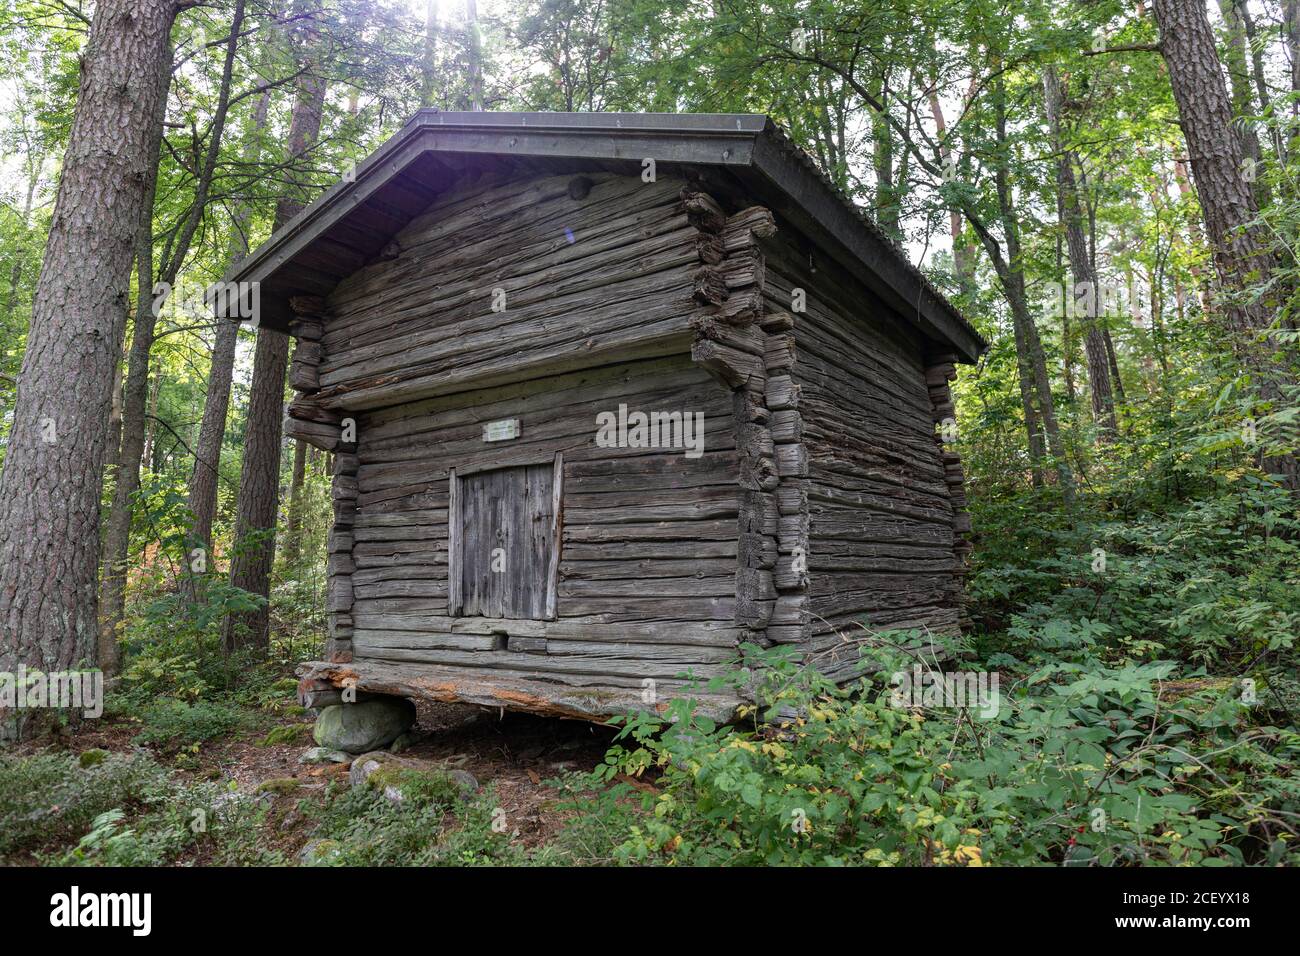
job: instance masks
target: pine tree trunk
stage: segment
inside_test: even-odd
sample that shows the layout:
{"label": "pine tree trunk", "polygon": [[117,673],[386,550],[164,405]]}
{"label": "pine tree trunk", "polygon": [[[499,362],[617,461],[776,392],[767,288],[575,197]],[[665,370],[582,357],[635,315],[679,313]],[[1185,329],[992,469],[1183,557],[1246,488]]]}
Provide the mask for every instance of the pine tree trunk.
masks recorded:
{"label": "pine tree trunk", "polygon": [[286,528],[286,561],[292,564],[297,562],[301,554],[302,512],[305,505],[303,498],[306,467],[306,444],[299,439],[295,444],[295,452],[290,486]]}
{"label": "pine tree trunk", "polygon": [[[216,323],[208,376],[208,385],[198,439],[195,446],[195,462],[189,488],[188,507],[193,517],[189,538],[190,557],[186,564],[194,574],[193,551],[199,548],[203,554],[200,566],[206,571],[213,570],[212,535],[216,514],[221,455],[228,415],[239,328],[238,322],[218,319]],[[237,266],[248,253],[247,231],[252,212],[250,203],[241,197],[235,206],[228,255],[229,264]],[[243,151],[243,161],[247,166],[255,164],[260,153],[259,140],[267,124],[271,93],[267,88],[260,96],[254,111],[250,144]],[[185,593],[190,600],[197,600],[199,595],[195,579],[187,575]]]}
{"label": "pine tree trunk", "polygon": [[[275,531],[279,502],[279,476],[284,397],[290,342],[286,334],[261,327],[258,331],[247,423],[235,531],[237,545],[231,568],[231,584],[269,600],[271,574],[275,552]],[[300,158],[318,137],[325,95],[325,82],[308,69],[296,85],[289,139],[289,157]],[[228,618],[224,636],[226,648],[252,647],[265,650],[269,645],[269,613],[266,604],[254,611]],[[273,228],[280,229],[303,208],[297,194],[278,201]],[[263,540],[253,543],[248,540],[250,533],[270,532]]]}
{"label": "pine tree trunk", "polygon": [[[1245,152],[1240,138],[1232,126],[1232,110],[1215,47],[1214,38],[1201,0],[1154,0],[1153,7],[1160,32],[1161,45],[1188,150],[1190,163],[1223,296],[1222,307],[1243,363],[1254,372],[1262,398],[1276,406],[1282,393],[1283,371],[1273,362],[1268,344],[1257,340],[1273,321],[1276,304],[1270,296],[1253,296],[1251,290],[1264,287],[1271,279],[1275,264],[1263,226],[1256,222],[1258,210],[1253,192],[1242,174]],[[1281,475],[1286,487],[1300,492],[1300,468],[1293,453],[1262,460],[1264,470]]]}
{"label": "pine tree trunk", "polygon": [[0,482],[0,670],[13,671],[20,664],[52,670],[66,669],[95,656],[97,632],[96,574],[98,565],[100,492],[114,373],[120,352],[136,238],[149,195],[161,73],[168,60],[169,34],[177,9],[175,0],[98,0],[82,65],[78,100],[36,293],[8,452]]}
{"label": "pine tree trunk", "polygon": [[[162,381],[161,372],[155,373],[152,390],[149,383],[151,354],[161,302],[154,297],[152,202],[142,214],[137,253],[139,291],[123,405],[122,430],[118,472],[104,540],[99,647],[101,667],[107,675],[116,673],[121,662],[116,638],[125,612],[125,589],[134,496],[139,489],[141,469],[152,465],[157,407]],[[191,208],[180,228],[158,273],[159,287],[170,287],[176,280],[201,217],[215,171],[229,103],[238,34],[242,28],[244,3],[240,0],[235,7],[217,104],[202,167],[198,174]],[[164,84],[158,114],[159,143],[155,145],[155,175],[171,69],[170,57],[158,80]]]}
{"label": "pine tree trunk", "polygon": [[1232,110],[1215,47],[1214,38],[1201,0],[1154,0],[1153,6],[1161,36],[1161,47],[1189,152],[1190,163],[1218,276],[1227,296],[1224,307],[1229,322],[1238,332],[1255,333],[1267,327],[1272,318],[1267,302],[1249,301],[1241,293],[1268,280],[1275,265],[1267,251],[1267,238],[1260,226],[1251,224],[1259,212],[1251,189],[1242,173],[1245,150],[1232,122]]}
{"label": "pine tree trunk", "polygon": [[437,13],[437,0],[427,0],[426,15],[426,27],[422,57],[421,75],[422,79],[421,104],[422,109],[436,106],[436,49],[438,28]]}

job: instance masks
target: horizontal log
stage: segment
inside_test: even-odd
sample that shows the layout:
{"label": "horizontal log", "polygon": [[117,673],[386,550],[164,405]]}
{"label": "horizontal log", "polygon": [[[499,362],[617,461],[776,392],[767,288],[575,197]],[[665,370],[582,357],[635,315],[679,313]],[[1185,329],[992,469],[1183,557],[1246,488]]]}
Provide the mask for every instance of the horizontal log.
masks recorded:
{"label": "horizontal log", "polygon": [[733,388],[742,386],[751,378],[762,378],[765,374],[761,358],[720,343],[705,340],[696,342],[692,347],[692,357],[696,363],[712,373],[724,383]]}
{"label": "horizontal log", "polygon": [[[303,681],[324,679],[339,687],[346,685],[377,693],[530,712],[548,716],[598,721],[648,709],[664,711],[668,706],[667,695],[648,705],[643,698],[643,689],[639,680],[623,691],[605,687],[598,695],[579,685],[565,685],[531,679],[525,675],[514,676],[486,672],[482,670],[435,665],[409,666],[357,661],[344,665],[315,662],[299,666],[298,675]],[[695,691],[688,694],[700,714],[721,722],[730,721],[741,703],[738,697]]]}
{"label": "horizontal log", "polygon": [[319,342],[323,336],[324,330],[323,322],[317,318],[300,318],[290,319],[289,326],[289,334],[298,339],[300,343],[304,341]]}
{"label": "horizontal log", "polygon": [[715,233],[722,232],[727,223],[727,215],[714,199],[704,192],[684,190],[682,192],[682,202],[688,218],[698,228],[706,232]]}
{"label": "horizontal log", "polygon": [[768,408],[773,411],[798,408],[801,388],[789,375],[773,375],[768,378],[766,384],[766,403]]}

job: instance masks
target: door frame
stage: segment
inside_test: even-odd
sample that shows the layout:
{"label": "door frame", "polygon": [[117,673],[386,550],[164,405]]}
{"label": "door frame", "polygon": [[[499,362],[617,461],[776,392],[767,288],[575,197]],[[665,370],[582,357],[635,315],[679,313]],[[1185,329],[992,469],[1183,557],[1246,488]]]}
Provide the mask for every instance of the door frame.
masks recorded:
{"label": "door frame", "polygon": [[[461,481],[465,475],[524,465],[528,462],[511,461],[507,464],[478,467],[458,473],[454,467],[449,469],[448,546],[448,615],[452,617],[462,616],[464,601],[462,589],[463,537],[463,525]],[[553,460],[551,534],[554,545],[548,560],[544,620],[557,620],[557,600],[560,554],[562,548],[563,454],[556,451]]]}

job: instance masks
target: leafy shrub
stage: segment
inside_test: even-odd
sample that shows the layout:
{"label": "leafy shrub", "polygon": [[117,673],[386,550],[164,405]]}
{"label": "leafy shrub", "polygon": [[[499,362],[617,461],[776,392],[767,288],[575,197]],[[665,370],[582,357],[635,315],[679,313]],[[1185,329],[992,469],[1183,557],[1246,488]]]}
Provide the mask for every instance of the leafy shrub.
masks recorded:
{"label": "leafy shrub", "polygon": [[145,806],[166,793],[166,773],[144,755],[111,755],[84,768],[73,755],[44,754],[26,757],[0,756],[0,858],[76,839],[100,815],[119,808]]}
{"label": "leafy shrub", "polygon": [[[719,726],[693,712],[686,701],[673,701],[664,715],[632,714],[589,785],[604,786],[624,774],[656,778],[649,794],[620,783],[605,788],[592,811],[608,817],[623,813],[629,799],[642,805],[613,854],[619,862],[736,865],[1184,864],[1267,862],[1298,858],[1286,841],[1300,792],[1291,770],[1300,754],[1300,737],[1292,730],[1252,726],[1234,688],[1197,689],[1171,700],[1160,695],[1175,666],[1167,663],[1116,667],[1055,665],[1038,670],[1005,694],[996,717],[984,721],[965,711],[925,711],[895,707],[881,687],[863,678],[856,687],[841,689],[782,654],[747,646],[748,658],[762,670],[732,675],[735,687],[754,679],[767,725]],[[1244,796],[1243,779],[1268,767],[1269,785]]]}
{"label": "leafy shrub", "polygon": [[986,616],[989,605],[1003,601],[1016,606],[1005,629],[983,638],[983,648],[1035,663],[1174,659],[1240,671],[1268,660],[1273,664],[1292,662],[1295,636],[1300,630],[1300,522],[1291,516],[1285,493],[1262,485],[1246,485],[1227,495],[1199,501],[1140,519],[1085,522],[1071,532],[1056,533],[1054,551],[1021,564],[984,568],[971,581],[977,616]]}
{"label": "leafy shrub", "polygon": [[309,862],[318,865],[367,866],[495,865],[523,863],[524,852],[511,844],[508,836],[493,829],[493,805],[489,793],[465,800],[452,778],[437,774],[400,774],[389,781],[400,788],[403,799],[396,803],[383,794],[384,787],[355,787],[331,794],[312,837],[324,846]]}
{"label": "leafy shrub", "polygon": [[254,727],[258,722],[258,717],[239,705],[223,701],[198,700],[190,702],[168,698],[162,698],[143,707],[138,713],[145,726],[134,740],[138,743],[155,745],[170,749],[180,749]]}
{"label": "leafy shrub", "polygon": [[76,846],[53,860],[57,865],[68,866],[162,866],[167,864],[190,842],[192,835],[185,827],[170,823],[165,824],[151,817],[145,817],[143,823],[132,826],[123,822],[126,815],[123,810],[115,808],[95,818],[88,833],[81,837]]}

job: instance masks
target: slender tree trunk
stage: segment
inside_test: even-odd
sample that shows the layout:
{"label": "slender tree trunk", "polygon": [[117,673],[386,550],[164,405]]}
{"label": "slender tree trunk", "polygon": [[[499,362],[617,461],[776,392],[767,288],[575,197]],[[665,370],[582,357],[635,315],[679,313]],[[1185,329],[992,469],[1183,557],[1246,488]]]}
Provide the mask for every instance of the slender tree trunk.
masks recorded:
{"label": "slender tree trunk", "polygon": [[[123,409],[122,404],[122,393],[124,386],[124,367],[121,361],[115,363],[109,418],[103,481],[109,483],[111,475],[113,482],[120,464],[119,455]],[[119,355],[125,348],[125,341],[118,343]],[[122,327],[125,335],[125,321]],[[104,490],[109,490],[107,484]]]}
{"label": "slender tree trunk", "polygon": [[177,11],[176,0],[98,0],[82,65],[77,105],[36,293],[7,456],[0,482],[0,670],[14,671],[19,664],[51,670],[68,669],[96,654],[100,490],[113,382],[128,302],[132,258],[141,219],[148,202],[162,68],[168,61],[169,33]]}
{"label": "slender tree trunk", "polygon": [[1057,183],[1067,248],[1075,288],[1064,298],[1067,311],[1073,308],[1083,327],[1085,352],[1087,358],[1093,415],[1103,436],[1112,437],[1116,429],[1114,402],[1106,343],[1099,321],[1100,305],[1104,301],[1085,237],[1081,205],[1074,171],[1075,155],[1065,144],[1061,118],[1064,99],[1055,67],[1049,66],[1044,69],[1045,104],[1057,155]]}
{"label": "slender tree trunk", "polygon": [[[899,203],[895,187],[894,150],[893,137],[887,119],[878,113],[873,113],[871,125],[875,182],[875,217],[882,230],[892,239],[897,239],[901,236]],[[873,94],[879,99],[884,83],[884,75],[879,73],[873,77]]]}
{"label": "slender tree trunk", "polygon": [[[214,560],[212,552],[212,533],[216,515],[221,452],[224,443],[238,338],[239,323],[219,319],[216,323],[208,377],[208,387],[198,439],[195,446],[195,462],[189,489],[188,506],[193,517],[189,545],[192,556],[194,549],[202,550],[200,567],[210,571]],[[248,228],[252,213],[251,203],[241,196],[235,205],[227,258],[232,266],[238,265],[248,253]],[[253,115],[251,136],[243,151],[242,160],[247,167],[256,164],[261,154],[261,139],[266,129],[271,98],[271,89],[265,89],[259,97]],[[185,592],[192,601],[198,598],[198,590],[192,558]]]}
{"label": "slender tree trunk", "polygon": [[1040,419],[1035,405],[1034,390],[1034,373],[1030,357],[1030,350],[1022,317],[1017,311],[1012,309],[1013,334],[1016,351],[1017,376],[1031,469],[1031,480],[1034,487],[1041,487],[1044,482],[1043,462],[1046,456],[1046,449],[1043,439]]}
{"label": "slender tree trunk", "polygon": [[1252,93],[1246,30],[1238,0],[1217,0],[1226,26],[1225,65],[1228,71],[1234,126],[1241,140],[1245,160],[1253,166],[1254,174],[1251,179],[1257,205],[1262,208],[1268,205],[1270,198],[1266,178],[1261,167],[1264,156],[1253,117],[1257,110]]}
{"label": "slender tree trunk", "polygon": [[[124,615],[126,574],[132,513],[131,500],[138,488],[145,430],[145,412],[149,381],[149,353],[152,347],[157,311],[152,291],[153,257],[152,203],[141,217],[137,247],[138,298],[122,404],[121,438],[113,497],[104,535],[100,601],[101,618],[98,645],[99,666],[107,676],[115,675],[120,667],[119,627]],[[157,123],[161,134],[162,113],[160,109]],[[169,68],[163,83],[170,83]]]}
{"label": "slender tree trunk", "polygon": [[[1292,94],[1300,93],[1300,0],[1285,0],[1283,8],[1285,45],[1290,68],[1290,90]],[[1300,119],[1300,98],[1291,97],[1291,113],[1293,122]],[[1300,135],[1300,131],[1292,135]]]}
{"label": "slender tree trunk", "polygon": [[479,25],[476,0],[466,0],[466,15],[469,46],[468,54],[470,81],[470,106],[472,111],[482,111],[484,107],[483,75],[481,34]]}
{"label": "slender tree trunk", "polygon": [[438,31],[437,8],[437,0],[427,0],[426,13],[426,25],[422,58],[421,74],[422,78],[421,107],[428,108],[436,106],[437,93],[436,84],[436,48]]}
{"label": "slender tree trunk", "polygon": [[1062,494],[1068,502],[1073,500],[1073,481],[1055,413],[1054,404],[1043,348],[1029,305],[1024,276],[1019,230],[1007,171],[1009,146],[1006,133],[1005,94],[1000,78],[994,81],[995,133],[998,149],[995,168],[995,183],[1006,250],[1005,261],[990,248],[1015,324],[1020,327],[1017,335],[1018,357],[1023,346],[1023,365],[1018,361],[1018,367],[1025,368],[1029,373],[1047,446],[1055,460],[1055,469]]}
{"label": "slender tree trunk", "polygon": [[[188,506],[193,518],[190,533],[190,550],[198,548],[203,550],[202,566],[207,567],[211,561],[212,530],[215,519],[221,451],[224,439],[239,328],[237,322],[218,319],[215,329],[214,344],[209,366],[208,389],[198,438],[195,448],[195,463],[189,489]],[[243,255],[238,255],[232,261],[237,262]]]}
{"label": "slender tree trunk", "polygon": [[[970,251],[963,241],[963,222],[960,210],[954,208],[949,210],[949,228],[955,277],[961,292],[966,293],[974,288],[974,266],[970,256]],[[929,104],[936,128],[937,137],[941,144],[940,155],[946,169],[955,169],[956,159],[946,137],[947,130],[941,102],[936,92],[932,90],[929,95]]]}
{"label": "slender tree trunk", "polygon": [[[1190,271],[1197,284],[1197,296],[1203,315],[1208,319],[1213,313],[1211,298],[1210,282],[1200,264],[1196,263],[1190,266]],[[1195,198],[1189,179],[1185,163],[1180,159],[1175,159],[1173,165],[1174,177],[1180,196],[1186,200]],[[1196,247],[1203,247],[1207,246],[1200,222],[1189,205],[1186,220],[1189,242]],[[1159,195],[1153,191],[1151,195],[1154,209]],[[1180,317],[1183,308],[1182,299],[1180,295]],[[1161,181],[1161,189],[1165,189],[1165,183]]]}
{"label": "slender tree trunk", "polygon": [[152,470],[155,457],[155,443],[157,431],[157,414],[163,378],[160,370],[154,370],[149,391],[149,404],[148,411],[145,417],[145,430],[144,441],[139,464],[141,471]]}
{"label": "slender tree trunk", "polygon": [[289,500],[286,527],[286,560],[291,563],[298,562],[301,552],[302,514],[305,504],[303,499],[306,467],[306,444],[300,440],[295,443],[295,450],[289,494]]}
{"label": "slender tree trunk", "polygon": [[[231,568],[231,584],[269,600],[271,572],[275,553],[275,532],[279,503],[279,475],[285,381],[289,352],[289,337],[283,333],[263,328],[258,329],[235,528],[237,545]],[[320,129],[325,93],[325,82],[309,68],[297,82],[289,136],[289,156],[300,158],[315,141]],[[226,623],[224,639],[228,650],[248,646],[263,649],[269,647],[269,612],[266,604],[254,611],[230,617]],[[296,193],[278,201],[273,226],[279,230],[303,208]],[[250,543],[249,536],[255,532],[269,532],[262,540]]]}
{"label": "slender tree trunk", "polygon": [[1102,332],[1115,398],[1118,404],[1122,406],[1126,403],[1125,393],[1118,363],[1117,354],[1109,328],[1103,325]]}
{"label": "slender tree trunk", "polygon": [[[31,219],[36,189],[39,183],[40,171],[44,164],[44,157],[40,154],[34,161],[29,153],[29,175],[18,240],[15,245],[6,298],[5,309],[6,323],[12,319],[17,299],[17,293],[21,280],[27,245],[31,231]],[[0,349],[0,357],[4,356],[6,350]]]}

